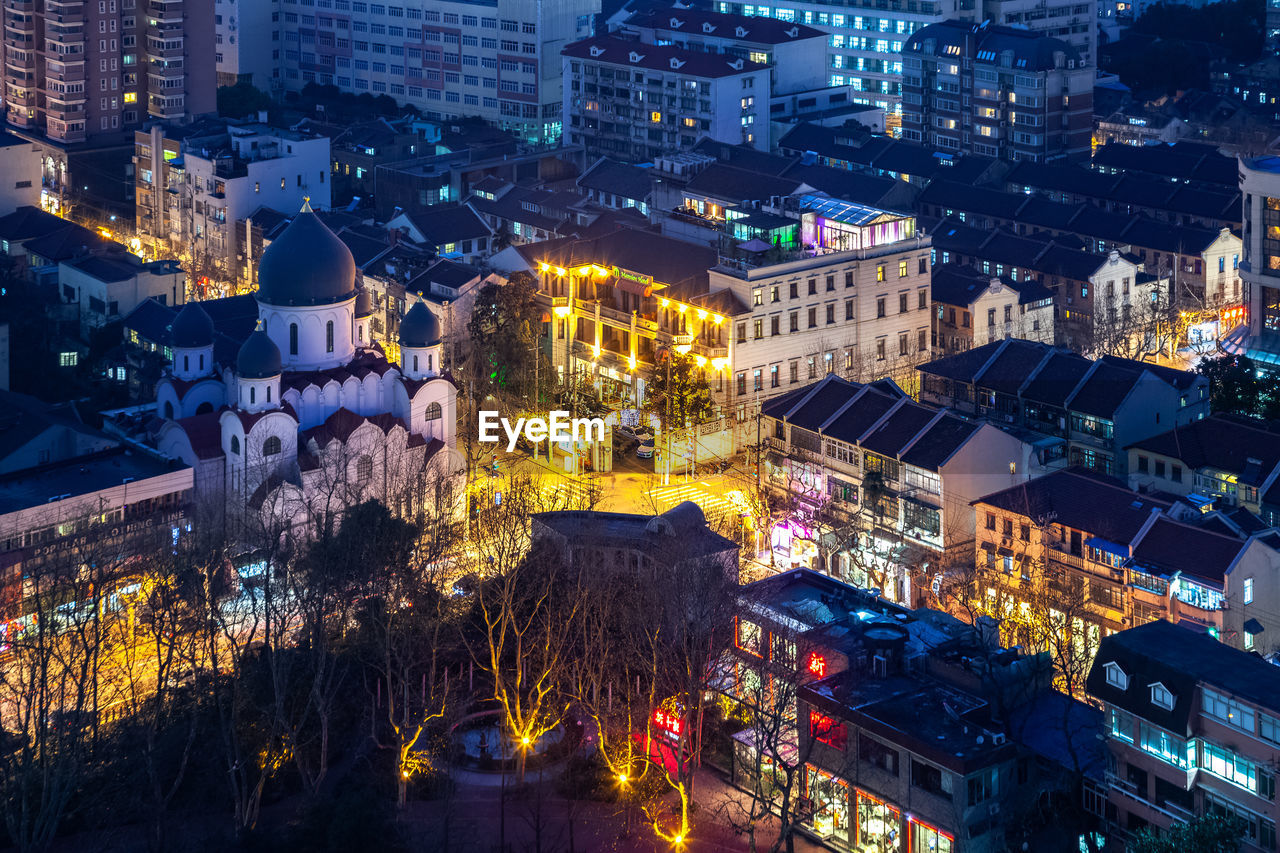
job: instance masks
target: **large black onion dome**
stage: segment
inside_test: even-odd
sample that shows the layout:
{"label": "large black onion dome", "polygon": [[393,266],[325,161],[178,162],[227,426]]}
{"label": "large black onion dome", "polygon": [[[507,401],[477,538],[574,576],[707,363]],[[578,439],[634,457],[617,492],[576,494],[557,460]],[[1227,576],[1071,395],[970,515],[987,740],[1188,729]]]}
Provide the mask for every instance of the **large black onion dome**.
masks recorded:
{"label": "large black onion dome", "polygon": [[401,322],[399,332],[399,342],[402,347],[418,348],[439,345],[442,340],[442,328],[438,319],[422,300],[418,300],[406,314]]}
{"label": "large black onion dome", "polygon": [[264,379],[280,375],[282,371],[282,355],[277,345],[262,328],[260,322],[258,328],[252,333],[239,350],[237,358],[237,375],[243,379]]}
{"label": "large black onion dome", "polygon": [[257,301],[276,306],[312,306],[336,303],[354,297],[356,289],[356,265],[349,249],[316,215],[306,203],[302,210],[264,252],[259,263]]}
{"label": "large black onion dome", "polygon": [[178,348],[197,348],[211,346],[214,340],[214,324],[206,311],[197,302],[188,302],[178,313],[171,326],[171,346]]}

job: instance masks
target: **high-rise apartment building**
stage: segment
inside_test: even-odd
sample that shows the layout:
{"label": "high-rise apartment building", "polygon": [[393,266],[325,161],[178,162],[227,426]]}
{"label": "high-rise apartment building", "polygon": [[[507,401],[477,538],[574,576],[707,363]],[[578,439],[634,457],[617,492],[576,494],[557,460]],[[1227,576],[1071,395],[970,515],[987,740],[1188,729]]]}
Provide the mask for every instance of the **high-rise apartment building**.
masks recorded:
{"label": "high-rise apartment building", "polygon": [[351,0],[281,0],[279,41],[273,48],[286,90],[299,91],[310,81],[361,94],[385,94],[421,109],[430,120],[478,116],[532,143],[556,144],[561,136],[561,48],[591,34],[593,16],[600,11],[600,0],[499,0],[486,4],[449,0],[410,0],[402,6]]}
{"label": "high-rise apartment building", "polygon": [[1021,27],[1038,34],[1062,39],[1076,49],[1086,63],[1095,64],[1097,40],[1096,5],[1076,0],[874,0],[850,0],[834,5],[826,0],[799,0],[775,6],[719,0],[713,6],[717,11],[771,18],[815,27],[829,33],[826,61],[831,85],[851,85],[859,94],[855,101],[883,108],[890,117],[901,114],[902,76],[902,48],[908,37],[927,25],[953,19]]}
{"label": "high-rise apartment building", "polygon": [[1043,162],[1087,158],[1091,150],[1094,69],[1066,42],[1017,28],[951,21],[929,26],[910,37],[904,45],[902,138],[932,146],[932,150],[968,152],[1009,161]]}
{"label": "high-rise apartment building", "polygon": [[280,0],[215,0],[215,57],[218,86],[231,86],[241,82],[247,82],[265,91],[272,86],[277,63],[274,57],[278,52],[278,32],[280,12]]}
{"label": "high-rise apartment building", "polygon": [[138,126],[149,117],[179,122],[215,110],[214,27],[212,3],[191,0],[6,0],[3,8],[6,118],[11,127],[58,144],[80,143],[101,135],[121,136],[121,132]]}

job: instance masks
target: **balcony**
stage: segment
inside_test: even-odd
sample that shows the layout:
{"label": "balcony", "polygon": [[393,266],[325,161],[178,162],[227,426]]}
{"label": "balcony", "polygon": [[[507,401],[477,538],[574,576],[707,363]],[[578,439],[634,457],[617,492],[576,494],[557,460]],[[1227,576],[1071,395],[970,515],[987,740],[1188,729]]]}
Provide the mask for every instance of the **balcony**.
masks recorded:
{"label": "balcony", "polygon": [[1197,818],[1194,813],[1173,803],[1165,802],[1159,805],[1149,800],[1144,796],[1144,792],[1140,792],[1134,784],[1108,771],[1106,775],[1106,782],[1111,792],[1118,794],[1123,798],[1156,812],[1177,822],[1189,822]]}
{"label": "balcony", "polygon": [[183,18],[183,0],[151,0],[145,7],[145,13],[148,18],[159,21],[174,21],[181,22]]}

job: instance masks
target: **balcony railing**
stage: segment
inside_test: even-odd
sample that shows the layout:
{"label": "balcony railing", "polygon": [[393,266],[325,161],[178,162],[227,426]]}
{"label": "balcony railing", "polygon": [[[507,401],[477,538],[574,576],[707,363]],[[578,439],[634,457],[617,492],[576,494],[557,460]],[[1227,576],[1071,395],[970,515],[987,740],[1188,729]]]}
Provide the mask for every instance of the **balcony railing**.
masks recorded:
{"label": "balcony railing", "polygon": [[1132,782],[1108,772],[1105,777],[1110,790],[1119,794],[1127,799],[1131,800],[1179,822],[1189,822],[1195,819],[1195,814],[1189,810],[1170,802],[1166,802],[1158,805],[1145,797]]}

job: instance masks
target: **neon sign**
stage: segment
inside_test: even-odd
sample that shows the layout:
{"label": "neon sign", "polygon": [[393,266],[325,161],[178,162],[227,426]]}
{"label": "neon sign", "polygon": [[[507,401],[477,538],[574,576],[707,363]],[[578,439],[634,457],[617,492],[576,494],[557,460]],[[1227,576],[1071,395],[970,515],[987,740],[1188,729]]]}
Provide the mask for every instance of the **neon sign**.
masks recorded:
{"label": "neon sign", "polygon": [[683,720],[676,714],[660,708],[654,711],[652,718],[653,725],[658,729],[669,734],[679,737],[683,728]]}
{"label": "neon sign", "polygon": [[815,651],[809,655],[807,663],[807,669],[810,674],[817,678],[821,678],[825,676],[826,666],[826,661],[824,657]]}

